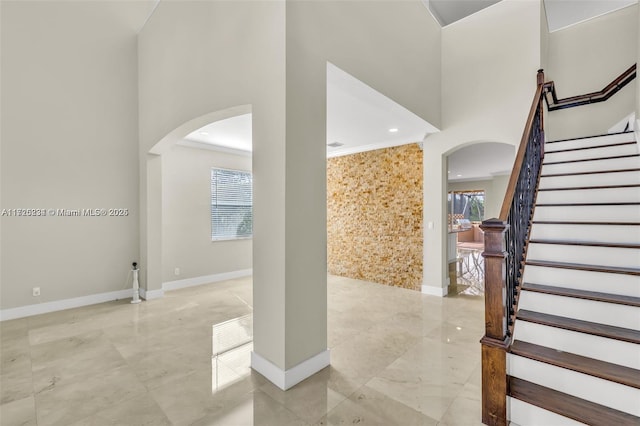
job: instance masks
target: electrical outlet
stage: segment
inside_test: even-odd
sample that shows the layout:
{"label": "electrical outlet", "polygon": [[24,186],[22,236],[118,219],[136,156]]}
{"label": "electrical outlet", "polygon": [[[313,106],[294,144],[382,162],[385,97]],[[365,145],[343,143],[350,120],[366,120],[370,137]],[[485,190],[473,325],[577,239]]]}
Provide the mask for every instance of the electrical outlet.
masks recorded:
{"label": "electrical outlet", "polygon": [[40,287],[35,287],[32,289],[32,293],[33,297],[37,297],[40,296],[41,292]]}
{"label": "electrical outlet", "polygon": [[180,274],[180,268],[176,267],[174,270],[174,274],[175,276],[179,276]]}

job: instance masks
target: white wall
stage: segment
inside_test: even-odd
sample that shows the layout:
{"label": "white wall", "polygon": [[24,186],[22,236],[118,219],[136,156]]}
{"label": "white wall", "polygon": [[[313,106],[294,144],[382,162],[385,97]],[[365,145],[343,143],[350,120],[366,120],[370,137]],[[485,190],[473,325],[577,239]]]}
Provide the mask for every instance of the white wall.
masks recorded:
{"label": "white wall", "polygon": [[[559,98],[574,96],[601,90],[609,83],[638,60],[638,4],[551,33],[549,37],[549,63],[546,71],[546,81],[554,80]],[[551,112],[545,124],[547,140],[553,140],[606,133],[609,128],[634,111],[636,106],[637,79],[605,102]]]}
{"label": "white wall", "polygon": [[[1,2],[2,128],[1,208],[73,209],[94,208],[127,208],[130,214],[125,217],[46,217],[34,218],[2,217],[2,250],[1,305],[3,309],[121,290],[130,285],[126,280],[132,262],[138,260],[137,147],[137,90],[136,33],[151,7],[147,2],[6,2]],[[32,287],[41,287],[41,297],[32,297]]]}
{"label": "white wall", "polygon": [[[310,310],[308,305],[292,303],[287,315],[289,348],[295,357],[302,357],[318,349],[297,343],[311,329],[323,334],[314,318],[322,311],[326,312],[326,277],[321,280],[310,279],[310,270],[314,277],[326,276],[326,163],[325,156],[326,134],[326,62],[330,62],[399,103],[432,124],[439,125],[440,28],[419,1],[343,2],[291,2],[287,3],[287,145],[295,161],[287,163],[287,191],[294,195],[286,201],[298,204],[299,214],[287,216],[287,257],[295,259],[296,253],[306,253],[299,261],[288,264],[287,277],[292,284],[287,286],[286,297],[292,301],[310,297],[316,301],[311,315],[303,315],[303,310]],[[288,176],[304,176],[304,179],[289,179]],[[322,259],[321,263],[312,263],[313,259]],[[323,241],[318,246],[309,241]],[[307,321],[295,321],[303,317]]]}
{"label": "white wall", "polygon": [[[217,111],[233,112],[233,107],[249,105],[250,111],[243,107],[237,113],[252,112],[254,195],[254,234],[253,247],[255,340],[253,349],[279,368],[284,369],[285,301],[285,187],[285,7],[283,2],[183,2],[161,2],[139,36],[139,88],[141,169],[147,168],[145,154],[160,141],[169,145],[199,127],[213,121]],[[150,238],[141,233],[141,253],[148,258],[148,267],[152,270],[162,270],[161,252],[156,241],[152,241],[151,234],[162,234],[162,221],[154,209],[146,210],[146,203],[161,198],[152,182],[161,179],[161,172],[152,169],[150,175],[142,171],[150,180],[141,184],[142,228]],[[160,278],[146,281],[147,289],[156,290],[162,286]],[[159,146],[156,151],[161,153],[167,146]],[[200,123],[191,121],[204,116]]]}
{"label": "white wall", "polygon": [[519,144],[527,115],[536,89],[536,74],[541,62],[541,11],[540,2],[536,0],[504,0],[473,15],[448,26],[442,30],[442,115],[443,131],[427,138],[424,144],[424,182],[425,192],[424,211],[425,235],[423,291],[432,294],[446,295],[447,272],[445,255],[446,251],[446,163],[443,156],[464,145],[474,142],[499,142],[515,145]]}
{"label": "white wall", "polygon": [[[326,62],[330,61],[434,124],[439,125],[440,29],[418,0],[377,2],[161,2],[139,37],[141,167],[146,168],[146,153],[174,129],[186,132],[191,119],[239,105],[250,105],[253,116],[254,227],[253,254],[254,286],[254,351],[281,370],[287,370],[312,356],[326,350]],[[159,267],[158,254],[150,243],[151,235],[162,233],[155,218],[144,216],[141,226],[150,238],[143,236],[141,249],[150,266]],[[146,193],[154,185],[144,182],[141,186],[141,208],[145,211],[147,202],[155,202],[160,196]],[[157,288],[159,283],[149,279],[146,287]],[[152,170],[151,180],[158,179],[157,170]],[[163,152],[157,145],[153,151]]]}
{"label": "white wall", "polygon": [[[251,156],[242,156],[202,149],[197,149],[175,145],[162,155],[163,263],[163,282],[245,270],[252,268],[252,240],[211,241],[211,168],[216,167],[237,170],[251,171]],[[180,275],[174,275],[175,268],[180,268]]]}

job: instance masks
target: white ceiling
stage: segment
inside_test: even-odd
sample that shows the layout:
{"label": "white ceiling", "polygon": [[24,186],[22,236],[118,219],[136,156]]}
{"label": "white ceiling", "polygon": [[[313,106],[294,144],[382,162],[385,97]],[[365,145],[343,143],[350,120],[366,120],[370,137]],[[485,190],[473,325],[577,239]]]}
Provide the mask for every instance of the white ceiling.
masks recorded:
{"label": "white ceiling", "polygon": [[415,142],[422,142],[426,134],[438,132],[437,128],[382,94],[330,63],[327,63],[327,144],[337,142],[344,145],[336,148],[327,146],[328,156],[335,156],[399,145]]}
{"label": "white ceiling", "polygon": [[515,157],[515,147],[509,144],[497,143],[480,143],[461,148],[448,156],[448,179],[450,182],[457,181],[490,179],[495,176],[509,174],[513,166],[513,162]]}
{"label": "white ceiling", "polygon": [[[427,133],[439,132],[438,129],[413,113],[332,64],[327,63],[327,144],[337,142],[343,145],[339,147],[327,147],[327,156],[336,156],[422,141]],[[251,114],[246,114],[208,124],[186,136],[187,145],[200,148],[206,146],[249,152],[252,150]]]}
{"label": "white ceiling", "polygon": [[249,113],[214,122],[207,125],[191,133],[184,138],[188,141],[248,152],[252,151],[252,114]]}
{"label": "white ceiling", "polygon": [[[544,0],[545,8],[549,30],[555,31],[598,16],[638,3],[638,0]],[[499,2],[501,0],[423,0],[434,17],[442,26],[446,26]]]}
{"label": "white ceiling", "polygon": [[436,20],[440,23],[441,26],[445,26],[450,24],[475,13],[500,1],[501,0],[426,0],[427,6]]}
{"label": "white ceiling", "polygon": [[544,0],[549,31],[556,31],[574,24],[594,18],[637,3],[639,0]]}

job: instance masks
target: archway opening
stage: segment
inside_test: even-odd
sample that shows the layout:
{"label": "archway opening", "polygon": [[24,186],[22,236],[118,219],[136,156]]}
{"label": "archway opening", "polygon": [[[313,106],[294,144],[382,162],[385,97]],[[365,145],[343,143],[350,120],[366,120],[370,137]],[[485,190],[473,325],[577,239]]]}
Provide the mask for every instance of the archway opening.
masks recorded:
{"label": "archway opening", "polygon": [[475,296],[484,295],[484,263],[481,255],[484,249],[484,239],[480,225],[483,220],[498,216],[506,189],[515,154],[515,147],[510,144],[491,142],[481,142],[466,145],[447,155],[447,258],[446,258],[449,276],[449,294]]}

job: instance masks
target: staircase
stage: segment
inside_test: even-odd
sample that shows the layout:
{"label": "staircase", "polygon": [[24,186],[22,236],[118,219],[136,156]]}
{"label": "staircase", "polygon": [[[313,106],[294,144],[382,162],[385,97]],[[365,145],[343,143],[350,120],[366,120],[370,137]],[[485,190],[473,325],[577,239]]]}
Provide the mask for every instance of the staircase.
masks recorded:
{"label": "staircase", "polygon": [[546,143],[524,266],[511,342],[507,350],[507,416],[512,425],[640,425],[640,153],[633,132],[608,135]]}

